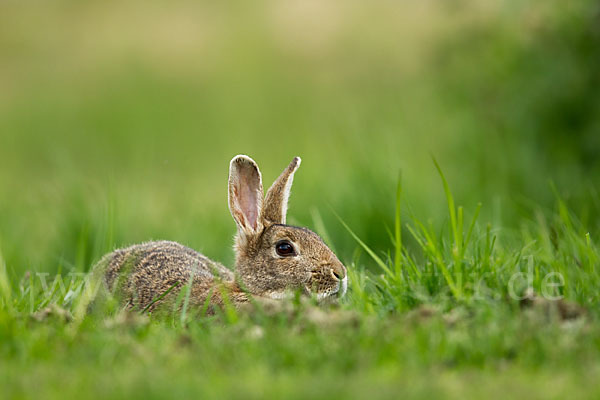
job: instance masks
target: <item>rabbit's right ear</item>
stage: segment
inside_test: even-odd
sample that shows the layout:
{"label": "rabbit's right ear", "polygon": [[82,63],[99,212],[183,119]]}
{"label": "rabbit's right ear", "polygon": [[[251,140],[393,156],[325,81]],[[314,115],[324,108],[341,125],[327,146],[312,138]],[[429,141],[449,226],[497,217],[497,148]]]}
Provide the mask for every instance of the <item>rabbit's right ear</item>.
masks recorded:
{"label": "rabbit's right ear", "polygon": [[275,181],[272,186],[268,189],[265,200],[265,205],[263,211],[263,217],[266,223],[285,224],[289,196],[294,175],[300,165],[301,161],[300,157],[295,157],[288,166]]}
{"label": "rabbit's right ear", "polygon": [[256,234],[262,230],[261,214],[263,198],[263,191],[261,175],[257,164],[250,157],[243,155],[238,155],[231,160],[229,173],[228,194],[229,207],[231,214],[238,226],[240,234],[247,235]]}

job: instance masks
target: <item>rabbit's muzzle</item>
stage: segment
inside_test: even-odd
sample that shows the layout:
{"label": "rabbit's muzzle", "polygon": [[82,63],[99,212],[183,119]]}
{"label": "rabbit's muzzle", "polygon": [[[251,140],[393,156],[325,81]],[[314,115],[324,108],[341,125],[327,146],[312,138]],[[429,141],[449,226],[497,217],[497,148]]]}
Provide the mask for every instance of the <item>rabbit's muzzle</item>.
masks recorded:
{"label": "rabbit's muzzle", "polygon": [[340,263],[335,263],[331,264],[327,263],[319,266],[312,271],[311,278],[307,287],[307,291],[316,295],[318,300],[321,300],[337,294],[338,297],[345,295],[347,288],[347,277],[346,268]]}

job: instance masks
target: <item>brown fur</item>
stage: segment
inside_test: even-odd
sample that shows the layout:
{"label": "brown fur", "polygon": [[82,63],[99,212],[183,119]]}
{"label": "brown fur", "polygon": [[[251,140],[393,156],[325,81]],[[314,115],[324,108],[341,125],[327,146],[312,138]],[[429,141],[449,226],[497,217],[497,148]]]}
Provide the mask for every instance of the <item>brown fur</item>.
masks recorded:
{"label": "brown fur", "polygon": [[[315,294],[320,299],[343,293],[346,287],[346,269],[334,254],[315,233],[307,229],[285,225],[285,216],[290,188],[294,173],[300,164],[300,159],[296,157],[274,183],[267,193],[263,207],[263,192],[260,172],[255,162],[246,156],[237,156],[231,161],[229,181],[229,203],[231,213],[238,226],[238,233],[235,240],[236,262],[235,274],[224,266],[181,244],[167,241],[149,242],[114,251],[103,258],[94,269],[100,272],[107,287],[112,293],[117,293],[126,307],[153,310],[159,305],[171,304],[185,285],[191,283],[189,300],[190,306],[201,307],[206,304],[213,306],[223,306],[225,301],[230,301],[235,307],[248,302],[251,296],[273,299],[285,298],[291,291],[299,290],[305,294]],[[282,240],[290,241],[297,253],[293,256],[283,257],[278,255],[274,247]]]}

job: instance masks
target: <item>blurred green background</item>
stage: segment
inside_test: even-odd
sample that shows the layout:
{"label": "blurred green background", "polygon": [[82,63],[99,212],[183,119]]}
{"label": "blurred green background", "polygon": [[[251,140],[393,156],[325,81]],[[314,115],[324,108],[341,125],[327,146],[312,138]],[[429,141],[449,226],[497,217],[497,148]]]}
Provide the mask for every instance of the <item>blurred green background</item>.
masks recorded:
{"label": "blurred green background", "polygon": [[523,218],[532,218],[533,206],[551,207],[554,201],[551,180],[588,226],[597,226],[600,136],[600,6],[596,0],[483,1],[259,1],[255,2],[139,1],[104,1],[1,2],[0,6],[0,246],[11,271],[85,269],[104,251],[116,246],[158,238],[177,240],[231,266],[234,225],[228,212],[226,185],[229,159],[240,152],[250,155],[260,164],[267,187],[296,154],[304,158],[291,197],[289,221],[319,230],[319,214],[342,260],[350,261],[356,246],[333,215],[331,207],[375,250],[391,248],[386,227],[392,225],[396,179],[401,169],[407,206],[403,214],[443,222],[446,205],[431,154],[439,161],[459,203],[471,213],[479,201],[483,202],[482,221],[517,230]]}

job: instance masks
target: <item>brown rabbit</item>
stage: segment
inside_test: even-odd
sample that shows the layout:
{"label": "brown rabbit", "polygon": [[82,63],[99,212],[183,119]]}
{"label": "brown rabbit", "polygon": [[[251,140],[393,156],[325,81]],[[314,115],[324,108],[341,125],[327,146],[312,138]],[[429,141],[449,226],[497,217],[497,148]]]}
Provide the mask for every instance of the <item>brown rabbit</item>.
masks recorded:
{"label": "brown rabbit", "polygon": [[163,241],[149,242],[117,250],[103,257],[95,268],[95,273],[100,273],[108,289],[118,294],[127,307],[153,311],[159,304],[171,304],[183,286],[190,282],[189,302],[190,306],[222,306],[226,300],[236,306],[249,302],[251,296],[270,299],[283,299],[298,290],[307,295],[315,295],[319,301],[335,295],[344,296],[347,286],[346,269],[335,255],[315,233],[305,228],[286,225],[287,204],[294,174],[302,161],[297,156],[276,180],[264,196],[260,171],[256,163],[248,156],[238,155],[231,160],[229,174],[229,208],[238,228],[235,240],[236,265],[235,272],[193,250],[175,242]]}

